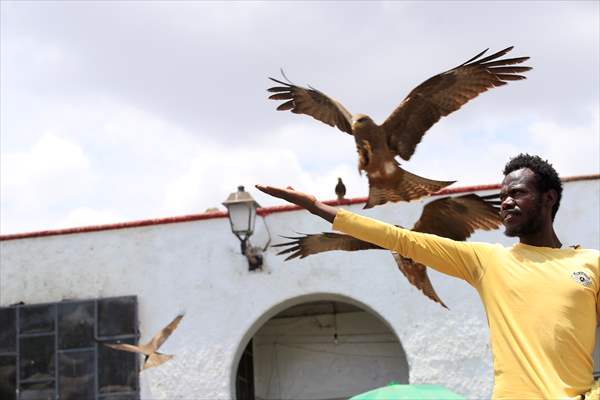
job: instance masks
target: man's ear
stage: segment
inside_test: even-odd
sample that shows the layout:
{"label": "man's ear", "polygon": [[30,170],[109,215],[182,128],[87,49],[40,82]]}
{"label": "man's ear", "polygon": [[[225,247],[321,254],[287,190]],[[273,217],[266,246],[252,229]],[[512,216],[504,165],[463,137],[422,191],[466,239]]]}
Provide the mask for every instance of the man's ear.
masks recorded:
{"label": "man's ear", "polygon": [[558,195],[555,189],[551,189],[544,193],[544,199],[545,203],[548,207],[548,208],[552,209],[554,205],[555,205],[557,201]]}

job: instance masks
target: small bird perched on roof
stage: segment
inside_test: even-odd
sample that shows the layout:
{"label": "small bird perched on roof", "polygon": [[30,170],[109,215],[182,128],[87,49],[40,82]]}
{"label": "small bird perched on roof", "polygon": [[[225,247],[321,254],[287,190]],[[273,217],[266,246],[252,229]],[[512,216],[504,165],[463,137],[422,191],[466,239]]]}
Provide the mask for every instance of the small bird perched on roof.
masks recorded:
{"label": "small bird perched on roof", "polygon": [[[412,229],[413,231],[433,234],[455,240],[464,241],[477,229],[488,230],[498,229],[502,222],[499,212],[499,194],[483,196],[471,193],[466,195],[442,198],[429,202],[424,206],[421,216]],[[285,237],[291,241],[273,246],[285,248],[277,255],[292,253],[285,259],[303,258],[313,254],[335,250],[355,251],[382,248],[371,243],[354,238],[348,235],[331,232],[325,232],[320,234],[310,234],[298,237]],[[402,256],[395,252],[391,252],[399,268],[411,284],[420,290],[429,298],[447,308],[435,291],[428,276],[424,265]]]}
{"label": "small bird perched on roof", "polygon": [[346,193],[346,188],[343,182],[341,177],[338,177],[338,181],[335,187],[335,193],[337,197],[338,202],[339,201],[343,200]]}
{"label": "small bird perched on roof", "polygon": [[173,332],[177,327],[184,315],[180,314],[172,321],[152,338],[148,343],[136,346],[137,345],[125,344],[105,344],[105,346],[118,350],[143,354],[145,356],[142,370],[158,366],[174,357],[174,355],[169,355],[160,353],[157,351]]}
{"label": "small bird perched on roof", "polygon": [[395,157],[398,156],[408,161],[427,130],[441,118],[457,110],[470,100],[489,89],[504,85],[509,81],[526,79],[517,73],[529,71],[531,67],[513,65],[523,63],[528,57],[523,57],[504,59],[498,59],[512,50],[512,46],[486,57],[480,59],[487,49],[460,65],[430,78],[413,89],[381,125],[377,125],[369,116],[362,114],[352,114],[337,101],[316,89],[311,87],[305,88],[292,84],[281,71],[288,83],[272,78],[268,78],[284,86],[269,87],[268,92],[275,92],[269,98],[275,100],[285,100],[276,110],[289,110],[294,113],[305,114],[354,136],[359,159],[358,170],[366,172],[369,182],[369,196],[364,208],[368,208],[391,201],[410,201],[437,191],[453,183],[455,181],[437,181],[415,175],[401,168]]}

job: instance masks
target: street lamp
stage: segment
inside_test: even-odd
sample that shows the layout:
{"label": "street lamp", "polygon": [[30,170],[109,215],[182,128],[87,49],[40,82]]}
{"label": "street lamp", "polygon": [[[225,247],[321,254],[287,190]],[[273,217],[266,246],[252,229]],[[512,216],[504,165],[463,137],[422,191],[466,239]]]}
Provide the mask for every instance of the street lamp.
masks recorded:
{"label": "street lamp", "polygon": [[254,270],[262,267],[262,253],[260,248],[254,247],[249,243],[249,237],[253,234],[256,216],[256,209],[260,206],[252,197],[249,193],[244,190],[244,186],[238,186],[237,192],[231,193],[226,200],[222,203],[228,210],[228,214],[232,232],[237,236],[241,244],[241,252],[247,257],[249,264],[249,269]]}

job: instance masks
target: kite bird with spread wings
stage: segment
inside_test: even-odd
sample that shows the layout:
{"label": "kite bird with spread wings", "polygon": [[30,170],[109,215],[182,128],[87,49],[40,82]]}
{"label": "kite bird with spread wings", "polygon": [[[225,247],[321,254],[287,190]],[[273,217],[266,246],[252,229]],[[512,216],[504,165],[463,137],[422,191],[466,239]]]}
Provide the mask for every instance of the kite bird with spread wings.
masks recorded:
{"label": "kite bird with spread wings", "polygon": [[437,181],[415,175],[401,168],[395,157],[398,156],[407,161],[411,158],[423,136],[439,119],[457,110],[471,99],[492,88],[505,85],[508,81],[526,79],[518,73],[529,71],[531,67],[514,65],[526,61],[529,57],[498,59],[514,48],[512,46],[481,59],[487,49],[460,65],[430,78],[414,88],[381,125],[377,125],[369,116],[362,114],[352,114],[337,101],[313,87],[306,88],[272,78],[268,78],[282,86],[270,87],[268,91],[274,93],[269,98],[275,100],[285,100],[276,109],[281,111],[288,110],[294,113],[305,114],[354,136],[359,159],[358,170],[366,172],[369,182],[369,196],[364,208],[368,208],[388,202],[407,201],[413,200],[437,191],[453,183],[455,181]]}
{"label": "kite bird with spread wings", "polygon": [[177,327],[184,315],[180,314],[164,328],[160,331],[147,343],[138,346],[124,343],[120,344],[105,344],[105,346],[118,350],[143,354],[144,356],[144,362],[142,370],[158,366],[171,359],[175,356],[174,355],[162,354],[157,351],[173,332]]}
{"label": "kite bird with spread wings", "polygon": [[[499,212],[499,194],[480,196],[472,193],[454,197],[445,197],[430,202],[424,206],[421,216],[413,227],[411,231],[433,234],[459,241],[465,241],[476,229],[491,230],[498,229],[502,222]],[[331,232],[325,232],[320,234],[310,234],[297,237],[285,237],[293,241],[278,244],[273,246],[285,248],[277,254],[280,255],[291,253],[286,259],[303,258],[313,254],[336,250],[353,251],[373,249],[383,249],[379,246],[352,237],[348,235]],[[436,293],[427,274],[426,267],[423,265],[392,251],[393,256],[400,270],[412,285],[422,291],[425,296],[447,308]]]}

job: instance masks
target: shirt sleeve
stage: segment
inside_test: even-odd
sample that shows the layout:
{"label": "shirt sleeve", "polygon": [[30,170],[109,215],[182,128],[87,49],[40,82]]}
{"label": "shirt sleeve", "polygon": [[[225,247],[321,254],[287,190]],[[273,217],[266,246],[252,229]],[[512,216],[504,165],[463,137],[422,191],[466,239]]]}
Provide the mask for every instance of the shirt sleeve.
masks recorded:
{"label": "shirt sleeve", "polygon": [[[597,326],[600,327],[600,259],[599,262],[599,270],[597,278],[598,284],[598,290],[596,294],[596,308],[597,322]],[[600,346],[600,342],[596,345]]]}
{"label": "shirt sleeve", "polygon": [[600,290],[597,294],[596,303],[597,325],[599,328],[600,326]]}
{"label": "shirt sleeve", "polygon": [[415,232],[343,210],[339,208],[333,223],[333,229],[350,235],[357,238],[396,252],[403,256],[428,266],[438,271],[464,280],[473,286],[477,285],[485,272],[481,260],[490,249],[491,245],[483,243],[468,243],[456,241],[430,234]]}

